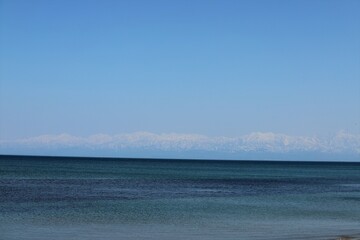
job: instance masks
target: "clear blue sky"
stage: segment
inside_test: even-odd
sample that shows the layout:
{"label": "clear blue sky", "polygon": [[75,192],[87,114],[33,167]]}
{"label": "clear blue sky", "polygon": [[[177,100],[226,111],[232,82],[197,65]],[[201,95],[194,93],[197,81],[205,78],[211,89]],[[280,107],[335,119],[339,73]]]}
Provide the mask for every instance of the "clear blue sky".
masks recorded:
{"label": "clear blue sky", "polygon": [[11,139],[48,134],[68,133],[79,136],[100,133],[110,134],[143,131],[158,133],[195,133],[213,136],[235,136],[256,131],[265,131],[295,135],[327,135],[342,130],[356,134],[360,132],[360,0],[327,1],[238,1],[192,1],[78,1],[0,0],[1,15],[0,58],[0,139]]}

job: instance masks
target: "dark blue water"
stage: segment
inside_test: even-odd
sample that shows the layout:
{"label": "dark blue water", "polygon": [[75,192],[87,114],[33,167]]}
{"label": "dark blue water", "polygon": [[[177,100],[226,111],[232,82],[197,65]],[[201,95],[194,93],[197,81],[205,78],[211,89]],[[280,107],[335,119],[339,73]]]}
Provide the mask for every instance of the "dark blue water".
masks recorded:
{"label": "dark blue water", "polygon": [[360,163],[272,162],[228,161],[201,161],[177,160],[68,158],[32,157],[19,157],[1,156],[0,161],[0,239],[334,239],[346,235],[355,237],[360,235]]}

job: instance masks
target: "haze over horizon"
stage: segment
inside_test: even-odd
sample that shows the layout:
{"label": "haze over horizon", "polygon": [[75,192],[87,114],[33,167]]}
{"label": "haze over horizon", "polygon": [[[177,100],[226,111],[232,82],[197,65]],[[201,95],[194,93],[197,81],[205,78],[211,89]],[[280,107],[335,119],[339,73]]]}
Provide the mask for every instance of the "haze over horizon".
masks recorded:
{"label": "haze over horizon", "polygon": [[252,157],[294,159],[340,159],[360,160],[360,15],[360,1],[168,1],[59,1],[44,1],[0,0],[0,154],[14,153],[25,154],[71,154],[89,156],[163,157],[238,158]]}

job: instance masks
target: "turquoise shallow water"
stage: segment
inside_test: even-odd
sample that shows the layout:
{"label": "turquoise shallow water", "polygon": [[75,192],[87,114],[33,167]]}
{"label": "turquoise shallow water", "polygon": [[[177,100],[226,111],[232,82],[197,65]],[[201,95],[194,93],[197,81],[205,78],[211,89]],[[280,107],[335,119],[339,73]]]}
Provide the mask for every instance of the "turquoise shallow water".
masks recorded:
{"label": "turquoise shallow water", "polygon": [[203,239],[335,239],[341,235],[360,236],[360,163],[324,163],[197,161],[113,159],[28,157],[18,157],[0,156],[0,239]]}

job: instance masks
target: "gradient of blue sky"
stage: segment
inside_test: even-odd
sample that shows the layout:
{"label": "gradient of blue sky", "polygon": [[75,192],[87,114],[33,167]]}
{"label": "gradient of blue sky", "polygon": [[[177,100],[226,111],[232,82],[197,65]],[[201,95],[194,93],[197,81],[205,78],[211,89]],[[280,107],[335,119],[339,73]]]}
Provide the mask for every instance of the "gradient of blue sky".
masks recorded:
{"label": "gradient of blue sky", "polygon": [[11,139],[48,134],[68,133],[79,136],[100,133],[112,134],[139,131],[160,132],[195,133],[213,136],[235,136],[256,131],[278,132],[293,135],[327,135],[342,130],[356,134],[360,133],[360,2],[356,0],[336,1],[199,1],[38,1],[0,0],[1,16],[0,65],[0,139]]}

